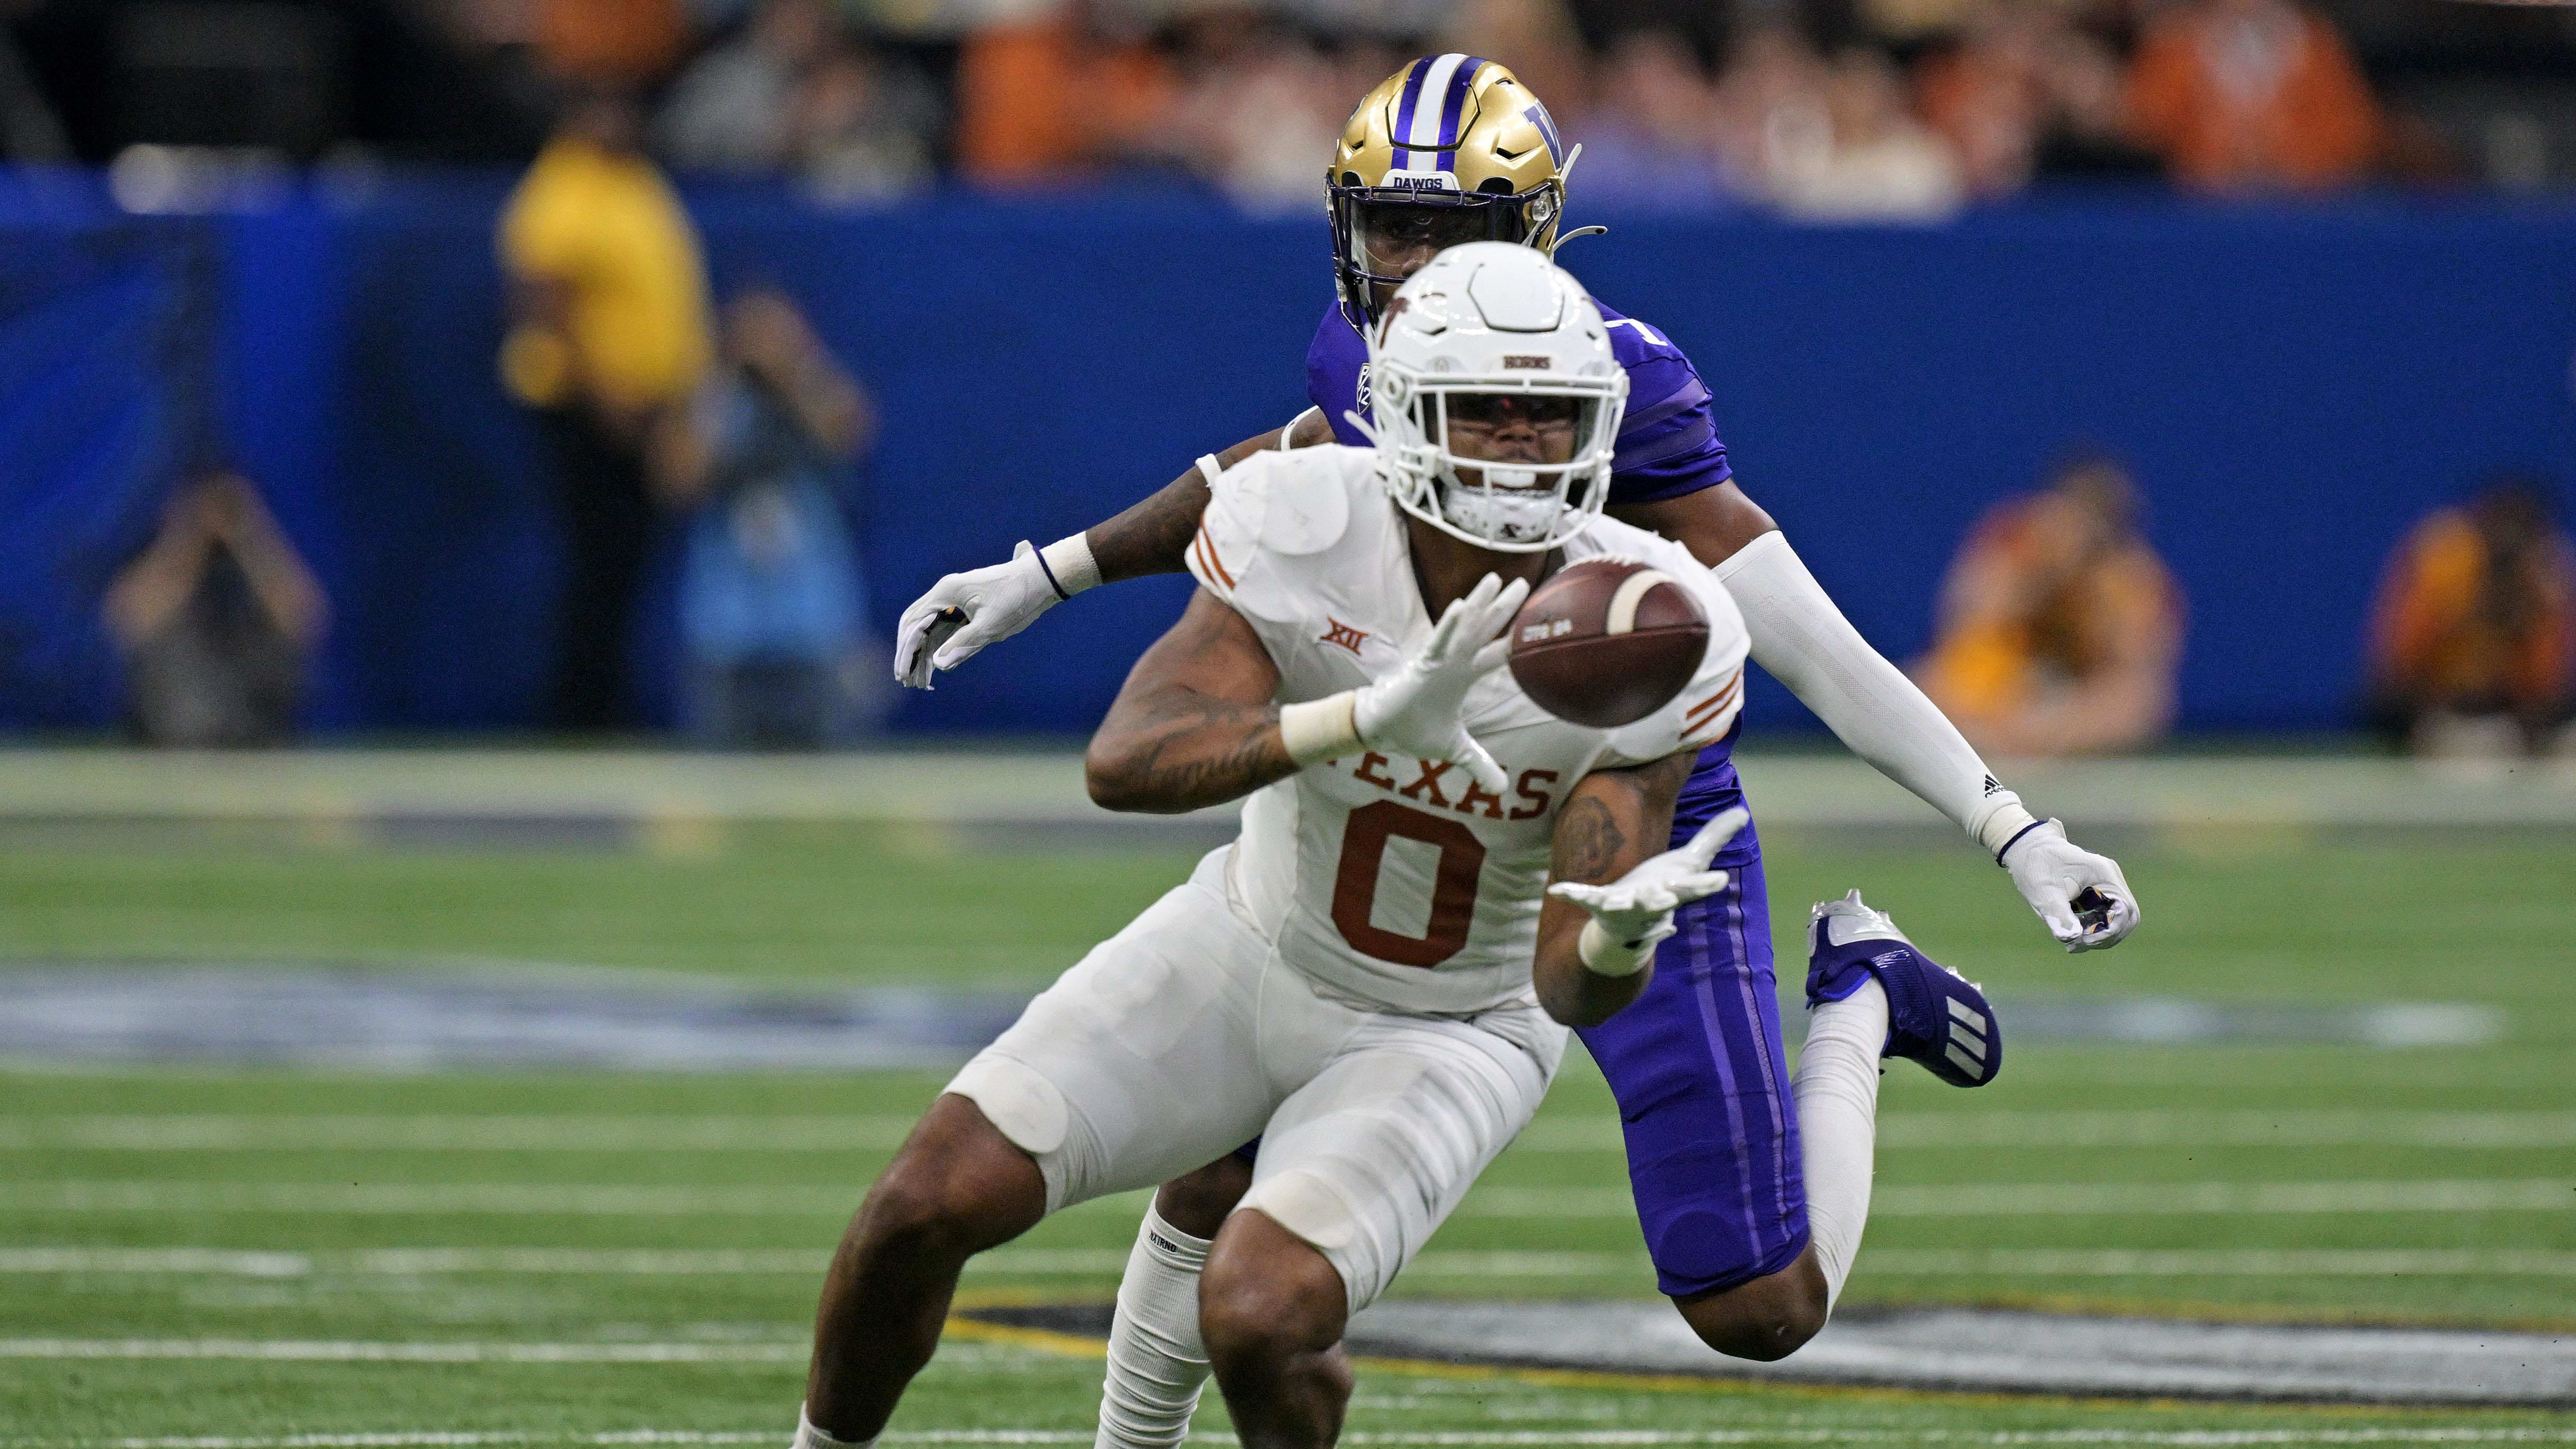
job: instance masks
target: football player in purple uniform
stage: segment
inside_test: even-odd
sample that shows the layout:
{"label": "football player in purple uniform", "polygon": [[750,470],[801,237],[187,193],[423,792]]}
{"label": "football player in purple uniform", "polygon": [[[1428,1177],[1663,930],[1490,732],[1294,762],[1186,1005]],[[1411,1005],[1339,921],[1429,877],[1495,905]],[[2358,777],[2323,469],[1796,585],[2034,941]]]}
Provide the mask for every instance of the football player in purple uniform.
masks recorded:
{"label": "football player in purple uniform", "polygon": [[[1748,827],[1718,857],[1733,884],[1682,911],[1642,998],[1583,1037],[1621,1103],[1634,1200],[1661,1288],[1702,1339],[1722,1353],[1767,1361],[1791,1353],[1822,1328],[1856,1254],[1869,1201],[1878,1057],[1906,1055],[1957,1086],[1982,1085],[2000,1065],[2000,1034],[1967,984],[1910,949],[1887,949],[1894,927],[1855,900],[1819,908],[1810,933],[1812,1030],[1793,1082],[1782,1049],[1759,837]],[[1370,93],[1351,116],[1328,173],[1337,289],[1307,358],[1311,407],[1283,428],[1229,447],[1113,519],[1040,549],[1023,541],[1009,562],[944,578],[902,615],[896,674],[917,688],[1087,587],[1182,568],[1216,475],[1262,449],[1365,442],[1367,329],[1401,281],[1447,246],[1488,239],[1554,251],[1572,162],[1546,110],[1502,64],[1450,53],[1413,62]],[[2071,845],[2058,821],[2034,818],[1925,696],[1846,622],[1768,516],[1734,481],[1704,382],[1660,330],[1600,306],[1631,387],[1607,504],[1613,516],[1679,541],[1723,579],[1747,620],[1753,655],[1863,758],[1950,818],[1999,863],[2053,936],[2071,952],[2115,946],[2138,922],[2137,902],[2114,861]],[[1251,1178],[1247,1161],[1229,1158],[1163,1187],[1146,1219],[1122,1285],[1099,1443],[1132,1447],[1179,1443],[1208,1371],[1197,1336],[1198,1274],[1210,1242]],[[1728,735],[1703,753],[1676,811],[1676,841],[1742,801]]]}

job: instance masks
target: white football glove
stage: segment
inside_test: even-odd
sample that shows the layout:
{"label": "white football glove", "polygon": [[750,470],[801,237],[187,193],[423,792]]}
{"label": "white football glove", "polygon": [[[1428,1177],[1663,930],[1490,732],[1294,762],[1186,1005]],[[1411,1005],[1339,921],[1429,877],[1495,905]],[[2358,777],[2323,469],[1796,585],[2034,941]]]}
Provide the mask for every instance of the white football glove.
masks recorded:
{"label": "white football glove", "polygon": [[1501,795],[1509,779],[1487,751],[1470,736],[1460,716],[1464,698],[1476,681],[1505,662],[1510,643],[1495,637],[1515,614],[1530,589],[1525,579],[1504,586],[1497,575],[1488,574],[1465,596],[1449,604],[1422,649],[1404,660],[1394,673],[1355,692],[1350,720],[1361,744],[1386,753],[1460,765],[1489,793]]}
{"label": "white football glove", "polygon": [[1749,812],[1737,806],[1713,818],[1687,844],[1642,861],[1617,880],[1606,884],[1560,882],[1548,886],[1548,894],[1579,906],[1591,915],[1583,956],[1586,966],[1604,975],[1630,975],[1649,958],[1655,945],[1675,932],[1674,912],[1681,906],[1724,890],[1731,873],[1710,868],[1715,854],[1749,821]]}
{"label": "white football glove", "polygon": [[[2019,892],[2055,937],[2071,953],[2115,946],[2135,928],[2141,918],[2137,902],[2118,864],[2108,857],[2083,850],[2068,841],[2062,822],[2051,818],[2028,828],[2004,850],[2002,862]],[[2092,892],[2095,898],[2078,901]]]}
{"label": "white football glove", "polygon": [[1006,563],[947,575],[905,609],[897,625],[894,673],[901,685],[929,690],[935,670],[956,668],[983,648],[1022,631],[1064,597],[1048,577],[1035,548],[1023,539]]}

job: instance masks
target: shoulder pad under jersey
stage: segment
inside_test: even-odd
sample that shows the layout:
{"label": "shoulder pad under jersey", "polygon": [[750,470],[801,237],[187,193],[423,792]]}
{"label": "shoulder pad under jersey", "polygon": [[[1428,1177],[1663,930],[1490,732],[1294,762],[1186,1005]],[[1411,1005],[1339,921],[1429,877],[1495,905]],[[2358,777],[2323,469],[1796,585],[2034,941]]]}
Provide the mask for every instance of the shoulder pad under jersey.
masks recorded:
{"label": "shoulder pad under jersey", "polygon": [[1264,450],[1229,468],[1212,484],[1210,502],[1188,553],[1189,570],[1222,596],[1232,599],[1238,582],[1265,554],[1296,558],[1321,553],[1340,541],[1349,527],[1353,468],[1356,449],[1327,445],[1288,451]]}

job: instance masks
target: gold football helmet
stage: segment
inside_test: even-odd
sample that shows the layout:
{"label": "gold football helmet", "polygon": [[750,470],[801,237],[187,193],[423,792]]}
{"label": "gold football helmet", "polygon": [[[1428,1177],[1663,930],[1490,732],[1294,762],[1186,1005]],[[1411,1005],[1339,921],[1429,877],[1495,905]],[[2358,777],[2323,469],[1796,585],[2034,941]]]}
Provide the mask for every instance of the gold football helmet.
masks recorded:
{"label": "gold football helmet", "polygon": [[1326,178],[1334,238],[1336,277],[1346,317],[1363,333],[1407,274],[1442,248],[1476,240],[1506,241],[1552,251],[1564,198],[1562,176],[1571,159],[1547,110],[1505,65],[1478,57],[1452,53],[1413,61],[1370,92],[1349,117]]}

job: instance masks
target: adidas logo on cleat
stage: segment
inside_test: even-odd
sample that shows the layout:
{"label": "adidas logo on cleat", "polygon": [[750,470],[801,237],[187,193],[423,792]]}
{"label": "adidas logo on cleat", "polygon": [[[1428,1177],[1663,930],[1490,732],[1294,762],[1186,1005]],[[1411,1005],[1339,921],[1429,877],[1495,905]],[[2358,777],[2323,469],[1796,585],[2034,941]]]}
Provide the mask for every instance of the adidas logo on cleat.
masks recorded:
{"label": "adidas logo on cleat", "polygon": [[1987,1017],[1952,997],[1946,1003],[1951,1019],[1948,1026],[1948,1042],[1943,1053],[1951,1062],[1973,1077],[1984,1078],[1987,1070],[1988,1043],[1985,1034],[1989,1025]]}
{"label": "adidas logo on cleat", "polygon": [[1867,908],[1856,890],[1841,900],[1819,904],[1811,914],[1809,1008],[1848,998],[1865,980],[1875,977],[1885,991],[1889,1012],[1887,1045],[1882,1055],[1914,1060],[1945,1082],[1962,1087],[1982,1086],[1998,1075],[2003,1055],[2000,1026],[1979,986],[1917,949],[1884,913]]}

